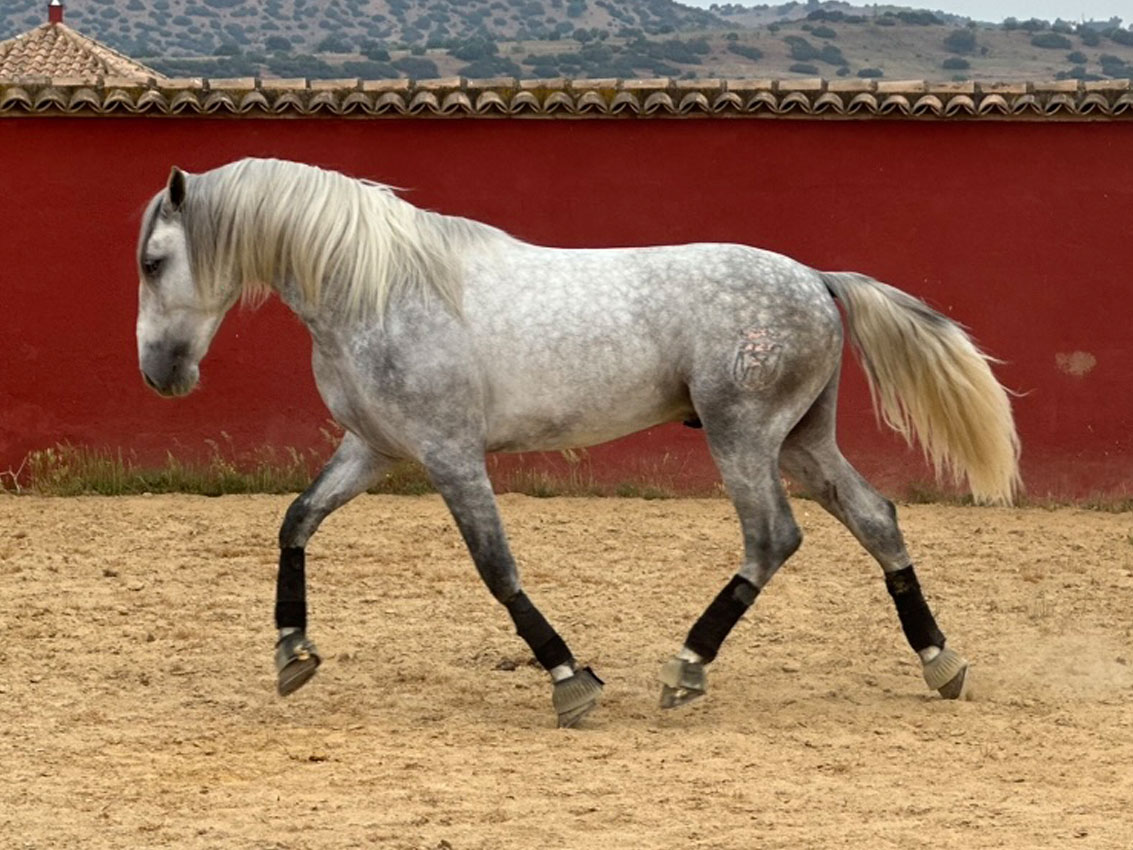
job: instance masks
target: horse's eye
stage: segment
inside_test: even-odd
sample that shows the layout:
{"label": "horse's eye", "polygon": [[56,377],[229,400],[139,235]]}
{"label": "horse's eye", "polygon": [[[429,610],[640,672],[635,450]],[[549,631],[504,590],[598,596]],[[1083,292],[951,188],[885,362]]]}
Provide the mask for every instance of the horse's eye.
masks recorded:
{"label": "horse's eye", "polygon": [[161,269],[163,261],[160,257],[153,259],[148,259],[144,260],[142,266],[144,274],[150,278],[154,278],[157,276]]}

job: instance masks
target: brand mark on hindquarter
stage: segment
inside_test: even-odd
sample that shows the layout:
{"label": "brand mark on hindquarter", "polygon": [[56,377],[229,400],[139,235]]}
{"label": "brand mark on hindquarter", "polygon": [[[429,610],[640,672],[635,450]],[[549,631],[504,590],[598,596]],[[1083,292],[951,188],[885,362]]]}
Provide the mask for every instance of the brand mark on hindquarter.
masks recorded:
{"label": "brand mark on hindquarter", "polygon": [[744,332],[733,364],[733,377],[737,384],[747,389],[760,389],[769,385],[775,377],[781,357],[783,346],[772,329],[756,328]]}

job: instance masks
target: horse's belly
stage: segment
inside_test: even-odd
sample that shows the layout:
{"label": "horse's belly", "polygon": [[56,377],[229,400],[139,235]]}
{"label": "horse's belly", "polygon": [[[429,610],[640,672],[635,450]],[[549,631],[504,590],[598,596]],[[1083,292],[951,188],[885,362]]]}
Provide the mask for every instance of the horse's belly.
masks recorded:
{"label": "horse's belly", "polygon": [[609,441],[661,423],[686,417],[692,410],[685,391],[677,385],[654,381],[643,385],[611,387],[556,387],[546,384],[515,387],[503,398],[497,392],[488,413],[488,450],[508,452],[549,451],[590,446]]}

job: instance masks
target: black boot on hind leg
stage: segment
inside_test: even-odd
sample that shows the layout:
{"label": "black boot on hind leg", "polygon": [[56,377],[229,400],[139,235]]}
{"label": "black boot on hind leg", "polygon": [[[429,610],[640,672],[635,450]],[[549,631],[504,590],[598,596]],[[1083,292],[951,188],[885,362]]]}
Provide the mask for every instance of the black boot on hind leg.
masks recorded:
{"label": "black boot on hind leg", "polygon": [[886,575],[886,586],[894,602],[902,628],[910,645],[922,659],[924,679],[929,688],[938,692],[945,699],[964,699],[970,696],[968,688],[969,661],[946,645],[946,639],[939,629],[923,595],[913,565],[909,566]]}
{"label": "black boot on hind leg", "polygon": [[[684,651],[663,664],[660,679],[662,684],[660,702],[662,709],[670,709],[685,705],[705,695],[707,690],[706,664],[714,660],[724,640],[739,620],[753,605],[760,589],[737,574],[717,595],[691,629],[685,642]],[[686,657],[685,653],[695,653],[695,659]]]}

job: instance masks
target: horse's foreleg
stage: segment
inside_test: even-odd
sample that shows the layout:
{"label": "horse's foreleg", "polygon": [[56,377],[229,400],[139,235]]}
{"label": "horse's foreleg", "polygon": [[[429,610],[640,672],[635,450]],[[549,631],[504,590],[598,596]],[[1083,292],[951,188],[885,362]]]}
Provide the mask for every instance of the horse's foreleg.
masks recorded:
{"label": "horse's foreleg", "polygon": [[279,694],[286,695],[294,692],[312,677],[321,661],[315,646],[306,636],[307,616],[305,570],[305,549],[307,542],[327,516],[375,483],[388,465],[387,459],[375,453],[355,435],[347,432],[335,453],[316,479],[288,508],[279,533],[280,556],[276,595],[275,618],[279,634],[276,650],[276,663]]}
{"label": "horse's foreleg", "polygon": [[743,532],[745,555],[740,569],[712,601],[691,628],[680,652],[662,667],[662,708],[677,707],[704,695],[707,688],[705,665],[714,660],[725,639],[781,565],[796,551],[801,541],[801,533],[793,518],[770,452],[744,450],[744,458],[726,456],[724,452],[714,448],[714,455],[738,514]]}
{"label": "horse's foreleg", "polygon": [[553,682],[553,702],[560,726],[572,726],[595,706],[603,684],[589,668],[579,668],[565,642],[521,588],[517,568],[503,529],[494,495],[481,457],[453,463],[447,459],[426,459],[426,466],[433,482],[448,506],[464,539],[481,577],[494,597],[508,610],[518,634],[528,645],[538,661],[549,673]]}
{"label": "horse's foreleg", "polygon": [[744,554],[739,570],[714,598],[688,632],[681,650],[661,668],[661,706],[666,709],[679,706],[705,695],[707,687],[705,666],[714,660],[727,636],[755,601],[756,597],[801,543],[801,531],[793,518],[780,477],[777,463],[779,448],[794,421],[793,410],[807,403],[807,399],[787,394],[770,398],[754,394],[733,394],[719,389],[728,385],[708,380],[708,392],[693,393],[697,412],[703,423],[709,448],[736,510],[743,534]]}

